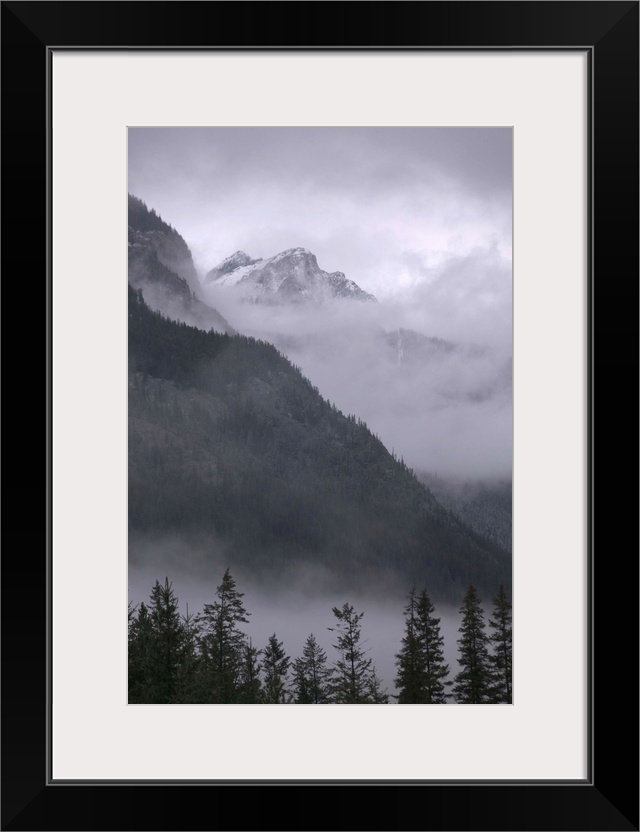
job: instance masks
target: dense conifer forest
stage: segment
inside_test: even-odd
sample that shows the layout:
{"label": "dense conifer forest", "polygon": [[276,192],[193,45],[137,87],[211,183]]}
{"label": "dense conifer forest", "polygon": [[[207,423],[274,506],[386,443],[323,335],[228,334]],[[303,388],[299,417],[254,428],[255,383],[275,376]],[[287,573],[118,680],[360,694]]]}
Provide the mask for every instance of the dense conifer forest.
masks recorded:
{"label": "dense conifer forest", "polygon": [[228,568],[212,599],[201,612],[181,614],[179,601],[168,578],[152,586],[149,603],[129,607],[129,704],[137,704],[447,704],[497,704],[512,703],[512,642],[511,605],[501,584],[494,596],[488,634],[484,613],[476,588],[469,585],[460,608],[461,623],[457,640],[459,671],[454,677],[444,659],[440,620],[426,590],[409,592],[405,613],[405,631],[395,657],[397,694],[390,694],[382,686],[369,651],[362,638],[364,612],[347,602],[331,609],[332,654],[321,648],[314,633],[309,633],[300,656],[291,657],[275,631],[264,645],[254,645],[241,628],[252,614],[244,607],[243,594]]}

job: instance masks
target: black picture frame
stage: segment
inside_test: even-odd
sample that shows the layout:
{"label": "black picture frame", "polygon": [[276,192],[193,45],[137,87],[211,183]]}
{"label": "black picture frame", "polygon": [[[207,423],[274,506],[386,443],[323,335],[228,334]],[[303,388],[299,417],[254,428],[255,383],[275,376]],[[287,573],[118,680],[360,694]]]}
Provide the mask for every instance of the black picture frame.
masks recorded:
{"label": "black picture frame", "polygon": [[[637,458],[638,298],[638,2],[578,2],[2,2],[3,268],[5,307],[13,314],[3,368],[10,403],[5,408],[5,428],[14,461],[5,480],[5,544],[2,561],[2,705],[2,830],[323,829],[530,830],[638,830],[638,564],[636,479],[620,476]],[[589,773],[585,782],[529,782],[368,783],[364,782],[195,784],[161,782],[59,783],[49,781],[50,635],[48,594],[51,565],[51,504],[50,391],[51,387],[49,166],[48,149],[50,93],[48,68],[52,49],[171,48],[185,48],[530,49],[583,48],[590,56],[591,106],[589,208],[591,234],[589,271],[590,327],[589,499],[590,689]],[[79,626],[84,603],[79,599]]]}

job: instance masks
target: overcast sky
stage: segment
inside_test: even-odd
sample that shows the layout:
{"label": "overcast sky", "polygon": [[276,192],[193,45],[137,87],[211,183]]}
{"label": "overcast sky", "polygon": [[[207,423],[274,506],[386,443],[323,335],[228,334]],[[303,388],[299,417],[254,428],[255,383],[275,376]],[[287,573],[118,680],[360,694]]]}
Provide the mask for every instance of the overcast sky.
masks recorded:
{"label": "overcast sky", "polygon": [[[440,315],[454,306],[474,304],[476,311],[503,313],[511,305],[512,131],[504,128],[134,128],[129,130],[129,189],[176,227],[189,244],[201,275],[239,248],[255,258],[271,256],[285,249],[302,245],[317,255],[319,267],[327,271],[341,271],[377,298],[436,304]],[[466,315],[455,314],[467,326]]]}

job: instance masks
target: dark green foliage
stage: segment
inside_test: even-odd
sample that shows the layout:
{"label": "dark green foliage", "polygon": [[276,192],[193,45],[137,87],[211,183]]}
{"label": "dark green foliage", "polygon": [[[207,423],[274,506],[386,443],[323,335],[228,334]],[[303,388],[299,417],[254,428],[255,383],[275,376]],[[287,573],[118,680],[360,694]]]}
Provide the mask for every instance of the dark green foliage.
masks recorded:
{"label": "dark green foliage", "polygon": [[251,641],[247,640],[243,646],[241,653],[241,658],[237,702],[243,704],[258,704],[264,701],[260,674],[262,666],[258,659],[260,652],[253,647]]}
{"label": "dark green foliage", "polygon": [[401,652],[395,656],[398,673],[395,683],[399,690],[398,703],[446,704],[448,696],[446,688],[452,684],[447,678],[449,674],[449,668],[444,659],[444,639],[440,632],[440,619],[434,617],[434,607],[425,589],[421,591],[419,598],[412,589],[405,611],[406,623]]}
{"label": "dark green foliage", "polygon": [[235,581],[227,567],[222,582],[216,589],[216,600],[211,604],[205,604],[202,615],[197,619],[200,629],[200,659],[202,667],[202,679],[205,702],[235,703],[238,699],[245,645],[245,635],[239,628],[239,624],[248,622],[248,614],[242,603],[243,594],[237,590]]}
{"label": "dark green foliage", "polygon": [[372,666],[371,673],[368,684],[368,702],[374,704],[389,704],[389,697],[386,690],[381,687],[381,682],[377,675],[375,666]]}
{"label": "dark green foliage", "polygon": [[267,646],[262,650],[262,669],[264,681],[262,702],[269,704],[282,704],[290,701],[287,690],[287,678],[290,661],[283,648],[283,642],[278,642],[275,632],[269,639]]}
{"label": "dark green foliage", "polygon": [[402,641],[402,648],[395,658],[398,672],[394,682],[399,692],[398,699],[399,704],[418,703],[423,702],[423,680],[425,671],[423,651],[417,630],[417,600],[414,588],[409,592],[408,601],[404,611],[405,615],[405,631]]}
{"label": "dark green foliage", "polygon": [[482,540],[443,509],[403,463],[394,458],[358,418],[341,414],[273,346],[253,339],[208,332],[168,320],[147,308],[140,293],[130,289],[129,316],[130,385],[129,390],[129,523],[133,559],[137,535],[175,533],[185,542],[204,536],[222,541],[236,561],[262,575],[275,576],[293,562],[311,561],[339,575],[345,582],[357,580],[364,570],[397,571],[412,580],[423,581],[428,571],[433,594],[447,600],[471,579],[481,588],[510,581],[510,560],[504,551]]}
{"label": "dark green foliage", "polygon": [[324,704],[330,702],[330,686],[332,670],[327,665],[327,655],[317,642],[313,634],[309,635],[304,645],[302,656],[296,659],[293,666],[294,670],[293,686],[295,693],[295,702],[301,704]]}
{"label": "dark green foliage", "polygon": [[196,617],[188,612],[188,604],[186,615],[181,617],[182,641],[176,677],[175,690],[173,701],[179,703],[194,703],[199,701],[199,672],[198,629]]}
{"label": "dark green foliage", "polygon": [[190,701],[195,681],[196,666],[194,625],[190,617],[184,618],[180,616],[178,600],[167,577],[162,585],[157,579],[151,592],[149,607],[141,603],[137,614],[129,607],[129,672],[128,683],[130,703],[168,703]]}
{"label": "dark green foliage", "polygon": [[476,589],[470,584],[461,607],[462,623],[459,629],[460,637],[457,641],[459,648],[459,660],[460,670],[454,681],[453,692],[458,703],[467,704],[479,704],[492,702],[493,678],[488,647],[488,637],[485,631],[484,613]]}
{"label": "dark green foliage", "polygon": [[444,659],[444,639],[440,631],[440,619],[434,616],[434,607],[426,591],[424,589],[419,596],[417,607],[417,632],[423,650],[424,664],[423,692],[425,697],[424,701],[433,704],[445,704],[449,695],[445,690],[453,683],[447,680],[449,673],[449,668]]}
{"label": "dark green foliage", "polygon": [[333,646],[339,652],[339,658],[334,662],[331,684],[331,699],[336,704],[366,704],[386,701],[386,692],[380,690],[372,659],[366,656],[366,652],[361,645],[361,627],[360,622],[364,613],[356,613],[352,605],[345,603],[341,609],[334,606],[333,612],[338,622],[336,628],[328,628],[337,634],[336,641]]}
{"label": "dark green foliage", "polygon": [[169,580],[166,577],[163,585],[156,581],[151,593],[150,613],[153,635],[153,651],[152,658],[154,669],[154,681],[155,701],[165,703],[173,701],[175,695],[183,644],[183,631],[178,602]]}
{"label": "dark green foliage", "polygon": [[[326,654],[312,634],[306,639],[302,654],[293,664],[293,680],[291,692],[288,687],[288,675],[291,662],[274,632],[263,651],[257,651],[238,625],[249,621],[235,582],[227,568],[213,604],[206,604],[201,615],[179,615],[178,600],[167,577],[163,585],[155,581],[149,606],[128,607],[129,647],[129,699],[130,703],[357,704],[389,703],[387,692],[383,690],[372,659],[367,656],[361,640],[361,621],[364,614],[348,603],[332,609],[338,625],[328,630],[336,634],[334,646],[339,658],[328,668]],[[455,678],[454,693],[458,702],[479,704],[511,701],[511,605],[502,585],[494,599],[491,639],[486,635],[483,611],[475,588],[470,585],[461,608],[462,620],[458,642],[460,671]],[[418,595],[411,590],[405,610],[406,623],[401,652],[396,655],[398,696],[399,703],[444,704],[450,696],[446,691],[449,669],[444,660],[440,621],[425,590]],[[493,655],[489,654],[489,642],[495,646]]]}
{"label": "dark green foliage", "polygon": [[130,704],[137,703],[149,703],[155,701],[153,653],[153,635],[152,624],[147,606],[142,602],[135,617],[130,616],[128,647],[128,700]]}
{"label": "dark green foliage", "polygon": [[499,703],[512,703],[512,608],[503,585],[500,585],[497,595],[493,600],[493,613],[488,623],[492,631],[489,637],[493,650],[491,658],[491,666],[494,680],[492,695],[492,701]]}
{"label": "dark green foliage", "polygon": [[171,225],[163,221],[154,209],[149,209],[143,201],[130,193],[128,196],[128,225],[134,230],[143,232],[154,231],[177,234]]}

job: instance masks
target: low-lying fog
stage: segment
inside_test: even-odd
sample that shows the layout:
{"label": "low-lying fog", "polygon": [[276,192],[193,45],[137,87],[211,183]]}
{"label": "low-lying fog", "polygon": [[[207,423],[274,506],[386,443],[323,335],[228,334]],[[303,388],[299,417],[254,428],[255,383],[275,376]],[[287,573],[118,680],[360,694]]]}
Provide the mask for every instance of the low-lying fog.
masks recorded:
{"label": "low-lying fog", "polygon": [[363,419],[388,447],[414,468],[470,478],[511,477],[512,424],[511,345],[503,327],[496,327],[491,339],[470,323],[466,332],[458,331],[451,340],[449,327],[418,320],[421,314],[406,303],[375,303],[341,300],[322,307],[290,304],[283,306],[242,303],[233,290],[205,287],[205,296],[240,332],[275,344],[318,388],[323,397],[335,403],[339,409]]}
{"label": "low-lying fog", "polygon": [[[405,624],[403,612],[407,597],[397,588],[393,588],[384,601],[379,592],[332,592],[327,594],[312,591],[305,580],[290,579],[285,586],[258,585],[243,577],[241,571],[229,566],[238,590],[244,593],[243,603],[250,614],[249,623],[240,627],[251,638],[253,646],[260,649],[266,646],[269,637],[275,632],[292,662],[300,655],[307,638],[312,632],[320,645],[326,650],[329,665],[339,656],[332,646],[335,635],[327,629],[338,623],[331,609],[351,603],[357,612],[365,612],[361,622],[362,646],[373,660],[379,677],[391,703],[396,702],[391,695],[397,692],[393,682],[396,672],[395,655],[400,650]],[[151,589],[157,579],[161,582],[168,577],[180,602],[181,614],[185,614],[187,604],[190,613],[202,612],[204,604],[215,602],[216,587],[220,584],[226,566],[212,568],[208,577],[179,574],[176,570],[164,572],[162,567],[131,566],[129,572],[129,599],[135,606],[142,601],[148,605]],[[441,631],[445,641],[445,657],[450,667],[452,680],[458,669],[456,658],[459,618],[457,609],[436,606],[436,616],[441,617]]]}
{"label": "low-lying fog", "polygon": [[[228,565],[238,590],[244,593],[243,603],[249,614],[249,623],[241,626],[257,649],[265,647],[270,636],[275,632],[292,662],[300,655],[307,637],[312,633],[326,651],[329,665],[339,657],[332,646],[335,635],[328,630],[338,622],[331,609],[351,603],[357,612],[365,612],[361,622],[362,646],[368,650],[391,703],[395,701],[391,695],[397,692],[393,682],[396,675],[395,656],[400,650],[405,627],[404,610],[406,603],[407,588],[388,582],[372,584],[356,592],[337,589],[330,576],[323,575],[310,567],[299,567],[289,573],[285,579],[272,582],[256,580],[232,563],[217,563],[190,559],[190,552],[168,541],[160,546],[155,540],[146,553],[154,564],[144,563],[144,550],[137,564],[129,563],[129,600],[136,606],[142,601],[148,605],[150,592],[157,578],[162,583],[168,577],[180,602],[181,613],[185,615],[188,605],[190,614],[202,612],[204,605],[214,603],[216,590]],[[444,642],[445,659],[449,663],[451,680],[458,671],[456,642],[460,623],[459,609],[434,602],[435,614],[439,619]],[[483,599],[489,609],[491,599]]]}

